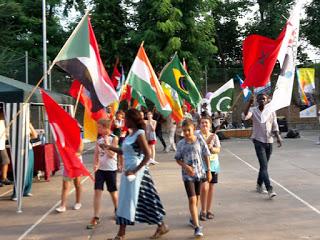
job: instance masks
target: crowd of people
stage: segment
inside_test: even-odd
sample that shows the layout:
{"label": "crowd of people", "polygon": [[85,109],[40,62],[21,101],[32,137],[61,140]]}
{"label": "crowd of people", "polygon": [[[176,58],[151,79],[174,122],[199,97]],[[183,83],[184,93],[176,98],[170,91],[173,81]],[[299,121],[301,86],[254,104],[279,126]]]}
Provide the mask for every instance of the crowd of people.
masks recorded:
{"label": "crowd of people", "polygon": [[[189,224],[194,228],[194,236],[199,237],[203,236],[203,230],[199,221],[207,221],[214,218],[213,206],[215,185],[218,181],[220,170],[219,154],[221,150],[220,140],[216,132],[221,126],[221,113],[215,113],[211,115],[204,111],[200,114],[194,109],[189,110],[183,105],[184,118],[177,123],[169,117],[169,145],[163,140],[162,125],[166,120],[154,108],[153,111],[143,109],[139,110],[129,109],[126,113],[119,109],[113,118],[101,119],[97,122],[98,134],[93,157],[94,185],[93,214],[86,229],[94,229],[100,224],[101,202],[104,185],[110,194],[114,209],[114,217],[119,229],[113,240],[121,240],[125,239],[127,225],[133,225],[137,222],[158,225],[151,238],[156,239],[169,232],[169,227],[165,222],[166,213],[149,170],[149,166],[157,164],[155,147],[158,137],[162,144],[164,152],[175,151],[174,158],[181,170],[182,179],[188,201],[188,207],[190,215]],[[272,151],[273,134],[277,139],[278,145],[281,146],[281,140],[275,114],[271,115],[266,123],[261,123],[261,114],[267,101],[267,95],[261,94],[257,96],[257,106],[253,107],[253,98],[244,110],[242,118],[246,120],[251,118],[253,122],[253,131],[252,138],[260,166],[256,189],[258,193],[263,193],[263,183],[271,199],[276,196],[269,179],[268,170],[268,164]],[[63,176],[60,206],[56,210],[59,214],[66,211],[67,197],[72,181],[75,187],[76,200],[73,209],[77,210],[81,208],[81,195],[82,189],[79,177],[72,179],[64,171]],[[3,140],[0,141],[2,166],[7,162],[2,150]],[[7,183],[5,172],[2,170],[2,185]],[[24,196],[30,195],[31,185],[25,188]],[[30,134],[34,139],[36,132],[30,124]],[[121,173],[121,181],[118,190],[117,173]],[[80,158],[83,150],[83,143],[77,153]],[[1,119],[3,119],[0,114],[0,127],[2,126]]]}

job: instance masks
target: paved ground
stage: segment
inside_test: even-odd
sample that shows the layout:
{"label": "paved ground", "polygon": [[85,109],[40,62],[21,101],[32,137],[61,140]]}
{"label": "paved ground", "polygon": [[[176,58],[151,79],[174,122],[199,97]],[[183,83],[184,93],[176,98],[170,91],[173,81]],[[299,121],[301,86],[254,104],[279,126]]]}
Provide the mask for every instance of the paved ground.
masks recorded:
{"label": "paved ground", "polygon": [[[315,144],[320,131],[302,132],[302,139],[286,139],[282,148],[275,148],[270,163],[270,174],[273,180],[273,184],[278,196],[273,200],[268,200],[266,195],[261,195],[254,192],[258,165],[252,143],[246,139],[233,139],[222,142],[223,149],[220,156],[222,170],[217,187],[215,206],[215,220],[203,223],[205,236],[203,239],[244,240],[313,239],[320,239],[320,160],[319,156],[320,146]],[[107,193],[103,196],[102,224],[95,230],[86,230],[85,227],[92,215],[93,185],[91,179],[83,179],[83,208],[78,211],[70,210],[74,200],[74,194],[69,195],[69,210],[62,214],[55,213],[54,209],[58,204],[61,187],[61,173],[57,173],[49,182],[35,182],[33,186],[34,197],[23,199],[23,213],[16,214],[16,203],[9,200],[10,188],[6,187],[0,188],[0,239],[6,240],[17,239],[88,239],[101,240],[114,236],[117,229],[112,218],[112,204]],[[173,159],[173,153],[159,153],[158,158],[160,164],[152,168],[152,175],[159,193],[167,212],[166,220],[172,230],[162,239],[193,239],[193,230],[187,225],[188,215],[187,201],[178,166]],[[127,239],[137,240],[146,239],[153,233],[155,227],[140,224],[128,228]],[[86,165],[91,169],[92,152],[88,151],[84,157]]]}

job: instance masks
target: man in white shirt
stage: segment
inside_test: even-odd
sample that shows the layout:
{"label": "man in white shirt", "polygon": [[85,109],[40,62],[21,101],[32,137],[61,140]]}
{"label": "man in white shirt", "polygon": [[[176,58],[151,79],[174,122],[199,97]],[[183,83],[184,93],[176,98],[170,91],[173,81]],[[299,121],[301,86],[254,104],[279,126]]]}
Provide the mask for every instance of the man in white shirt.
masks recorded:
{"label": "man in white shirt", "polygon": [[279,134],[279,128],[277,122],[276,114],[273,112],[270,116],[265,123],[261,123],[261,113],[262,113],[266,103],[268,102],[268,96],[264,94],[257,94],[257,100],[258,106],[254,107],[250,107],[253,103],[253,98],[251,98],[243,113],[242,118],[244,120],[252,119],[253,126],[252,135],[251,137],[253,141],[260,166],[259,174],[257,181],[257,192],[262,193],[263,191],[262,184],[264,183],[269,195],[270,199],[276,196],[276,195],[270,182],[268,171],[268,164],[272,151],[273,135],[275,135],[278,143],[278,147],[281,147],[282,143],[281,138]]}

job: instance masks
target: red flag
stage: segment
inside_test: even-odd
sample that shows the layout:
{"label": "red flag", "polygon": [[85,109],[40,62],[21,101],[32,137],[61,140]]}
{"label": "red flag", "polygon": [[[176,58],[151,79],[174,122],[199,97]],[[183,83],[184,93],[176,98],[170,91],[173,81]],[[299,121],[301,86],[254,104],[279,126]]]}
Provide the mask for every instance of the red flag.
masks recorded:
{"label": "red flag", "polygon": [[50,96],[46,94],[44,90],[41,90],[41,92],[44,104],[48,117],[48,118],[58,151],[62,159],[68,177],[73,178],[80,176],[88,176],[92,177],[89,171],[85,167],[82,163],[80,159],[77,155],[81,142],[80,133],[80,129],[78,125],[78,122],[74,119],[57,104]]}
{"label": "red flag", "polygon": [[117,62],[114,67],[113,72],[111,78],[112,83],[116,91],[117,90],[118,90],[120,79],[121,81],[121,74],[118,69],[117,66]]}
{"label": "red flag", "polygon": [[257,35],[251,35],[246,38],[243,43],[243,61],[245,80],[241,87],[243,88],[248,87],[261,87],[266,85],[270,81],[270,77],[274,67],[277,60],[278,55],[284,35],[285,31],[282,31],[277,39],[275,40],[263,36]]}
{"label": "red flag", "polygon": [[91,118],[97,121],[102,118],[107,118],[107,114],[103,108],[95,112],[93,112],[92,104],[93,104],[90,96],[90,92],[83,86],[84,87],[81,87],[81,83],[77,80],[74,80],[69,91],[69,93],[73,98],[77,99],[79,92],[81,89],[79,101],[85,108],[89,114],[90,118]]}
{"label": "red flag", "polygon": [[132,90],[130,85],[126,84],[127,85],[124,85],[122,90],[121,93],[120,99],[119,102],[126,100],[129,103],[131,101],[132,97]]}

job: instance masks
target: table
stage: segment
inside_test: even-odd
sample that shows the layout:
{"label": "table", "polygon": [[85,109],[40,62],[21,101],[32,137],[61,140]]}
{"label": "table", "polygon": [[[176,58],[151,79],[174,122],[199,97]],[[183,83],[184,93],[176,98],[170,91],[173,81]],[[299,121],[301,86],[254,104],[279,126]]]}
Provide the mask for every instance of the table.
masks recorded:
{"label": "table", "polygon": [[48,143],[49,144],[35,146],[33,147],[34,155],[34,172],[43,171],[44,171],[45,175],[45,180],[49,181],[50,175],[53,174],[60,169],[60,161],[59,156],[56,151],[54,144]]}
{"label": "table", "polygon": [[226,137],[229,138],[233,137],[240,138],[249,138],[251,136],[252,132],[252,128],[248,128],[244,129],[224,129],[217,131],[220,132]]}

